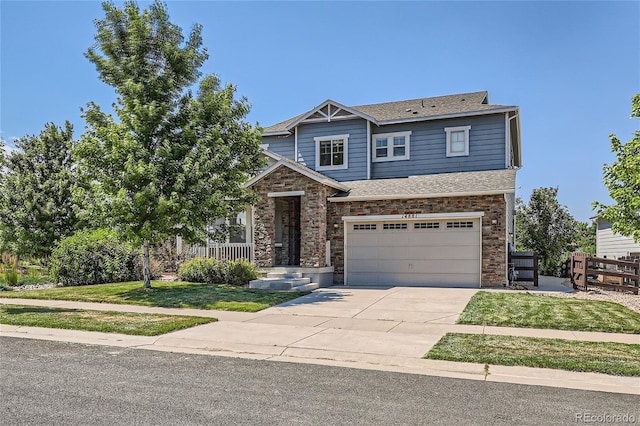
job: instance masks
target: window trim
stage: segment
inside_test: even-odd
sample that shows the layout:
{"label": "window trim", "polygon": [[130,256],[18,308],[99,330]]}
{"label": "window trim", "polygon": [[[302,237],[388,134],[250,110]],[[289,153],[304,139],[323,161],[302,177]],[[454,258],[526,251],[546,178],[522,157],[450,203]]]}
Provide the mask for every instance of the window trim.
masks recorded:
{"label": "window trim", "polygon": [[[404,131],[402,132],[397,132],[376,134],[372,134],[371,140],[372,162],[384,162],[393,161],[410,160],[410,137],[413,131]],[[396,137],[405,137],[405,155],[401,156],[397,156],[393,155],[393,139]],[[392,154],[384,157],[377,157],[376,144],[376,139],[386,138],[387,138],[387,150],[388,154]]]}
{"label": "window trim", "polygon": [[[318,171],[337,170],[341,170],[348,169],[348,144],[349,134],[343,134],[339,135],[331,135],[316,137],[314,137],[315,145],[315,170]],[[341,165],[320,166],[320,146],[321,142],[328,141],[337,140],[339,139],[344,140],[343,157],[343,164]]]}
{"label": "window trim", "polygon": [[[448,157],[469,156],[469,135],[471,126],[458,126],[456,127],[448,127],[444,129],[446,133],[446,156]],[[459,132],[464,130],[465,138],[465,146],[464,151],[460,152],[451,152],[451,134],[454,132]]]}

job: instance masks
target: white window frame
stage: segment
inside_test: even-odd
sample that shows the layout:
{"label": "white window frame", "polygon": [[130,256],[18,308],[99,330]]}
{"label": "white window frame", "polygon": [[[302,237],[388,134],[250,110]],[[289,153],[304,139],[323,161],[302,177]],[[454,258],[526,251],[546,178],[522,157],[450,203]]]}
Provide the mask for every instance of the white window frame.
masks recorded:
{"label": "white window frame", "polygon": [[[315,145],[316,145],[315,150],[316,157],[315,166],[315,171],[338,170],[348,169],[348,142],[349,134],[343,134],[341,135],[332,135],[328,136],[314,137]],[[344,141],[343,154],[343,164],[341,165],[320,166],[320,148],[321,142],[338,140],[341,139]]]}
{"label": "white window frame", "polygon": [[[403,132],[399,132],[379,134],[373,134],[372,136],[371,143],[373,156],[372,157],[372,162],[384,162],[391,161],[410,160],[410,139],[411,131],[405,131]],[[393,150],[394,147],[393,142],[394,137],[405,137],[405,154],[402,156],[395,156]],[[377,139],[382,139],[387,138],[387,156],[383,157],[377,157],[377,149],[376,143]]]}
{"label": "white window frame", "polygon": [[[455,127],[448,127],[444,129],[446,133],[446,157],[469,156],[469,132],[472,126],[459,126]],[[452,152],[451,147],[451,134],[455,132],[459,132],[463,130],[465,137],[465,146],[464,151],[458,152]]]}

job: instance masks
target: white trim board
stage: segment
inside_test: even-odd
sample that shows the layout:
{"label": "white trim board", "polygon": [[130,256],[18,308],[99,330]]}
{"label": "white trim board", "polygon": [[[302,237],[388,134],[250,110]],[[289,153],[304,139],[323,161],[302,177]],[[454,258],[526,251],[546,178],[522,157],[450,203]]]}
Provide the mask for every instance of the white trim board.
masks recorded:
{"label": "white trim board", "polygon": [[452,218],[461,219],[474,219],[483,217],[486,212],[454,212],[452,213],[437,213],[415,214],[385,215],[355,216],[343,216],[342,220],[346,222],[355,221],[376,221],[395,220],[393,221],[403,220],[407,221],[425,219],[454,219]]}
{"label": "white trim board", "polygon": [[390,200],[409,199],[443,198],[454,197],[473,196],[494,195],[498,195],[511,193],[515,193],[515,189],[510,189],[508,190],[482,191],[478,192],[441,193],[427,194],[410,194],[388,195],[353,196],[333,197],[328,198],[328,202],[339,202],[362,201]]}
{"label": "white trim board", "polygon": [[268,192],[267,197],[271,198],[280,197],[301,196],[305,195],[305,191],[286,191],[282,192]]}

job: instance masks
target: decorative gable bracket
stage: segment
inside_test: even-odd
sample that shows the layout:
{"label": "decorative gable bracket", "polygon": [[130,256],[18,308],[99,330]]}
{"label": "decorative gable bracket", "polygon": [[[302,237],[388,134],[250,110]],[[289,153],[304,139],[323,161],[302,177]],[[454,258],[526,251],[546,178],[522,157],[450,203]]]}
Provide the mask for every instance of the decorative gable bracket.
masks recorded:
{"label": "decorative gable bracket", "polygon": [[374,118],[334,101],[330,100],[326,100],[326,101],[291,123],[286,128],[286,130],[290,131],[301,123],[325,122],[330,122],[333,120],[337,120],[357,118],[362,118],[377,124],[377,122]]}

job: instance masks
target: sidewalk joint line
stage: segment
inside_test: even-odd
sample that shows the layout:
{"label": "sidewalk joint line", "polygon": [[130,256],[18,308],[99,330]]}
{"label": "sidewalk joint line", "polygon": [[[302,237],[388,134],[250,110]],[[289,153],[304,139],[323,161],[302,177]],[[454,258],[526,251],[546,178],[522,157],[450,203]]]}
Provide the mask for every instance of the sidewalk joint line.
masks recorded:
{"label": "sidewalk joint line", "polygon": [[[351,318],[356,319],[357,316],[365,312],[370,308],[380,302],[385,298],[390,295],[394,293],[395,292],[392,292],[388,294],[384,294],[380,299],[378,299],[359,312],[359,313],[351,317]],[[397,288],[394,288],[394,290],[398,291]]]}
{"label": "sidewalk joint line", "polygon": [[400,322],[385,332],[389,333],[400,325],[406,322],[404,321],[400,321]]}
{"label": "sidewalk joint line", "polygon": [[326,328],[322,328],[316,332],[304,337],[299,339],[295,341],[285,345],[285,349],[286,348],[292,347],[289,345],[293,345],[306,339],[314,336],[328,329]]}

